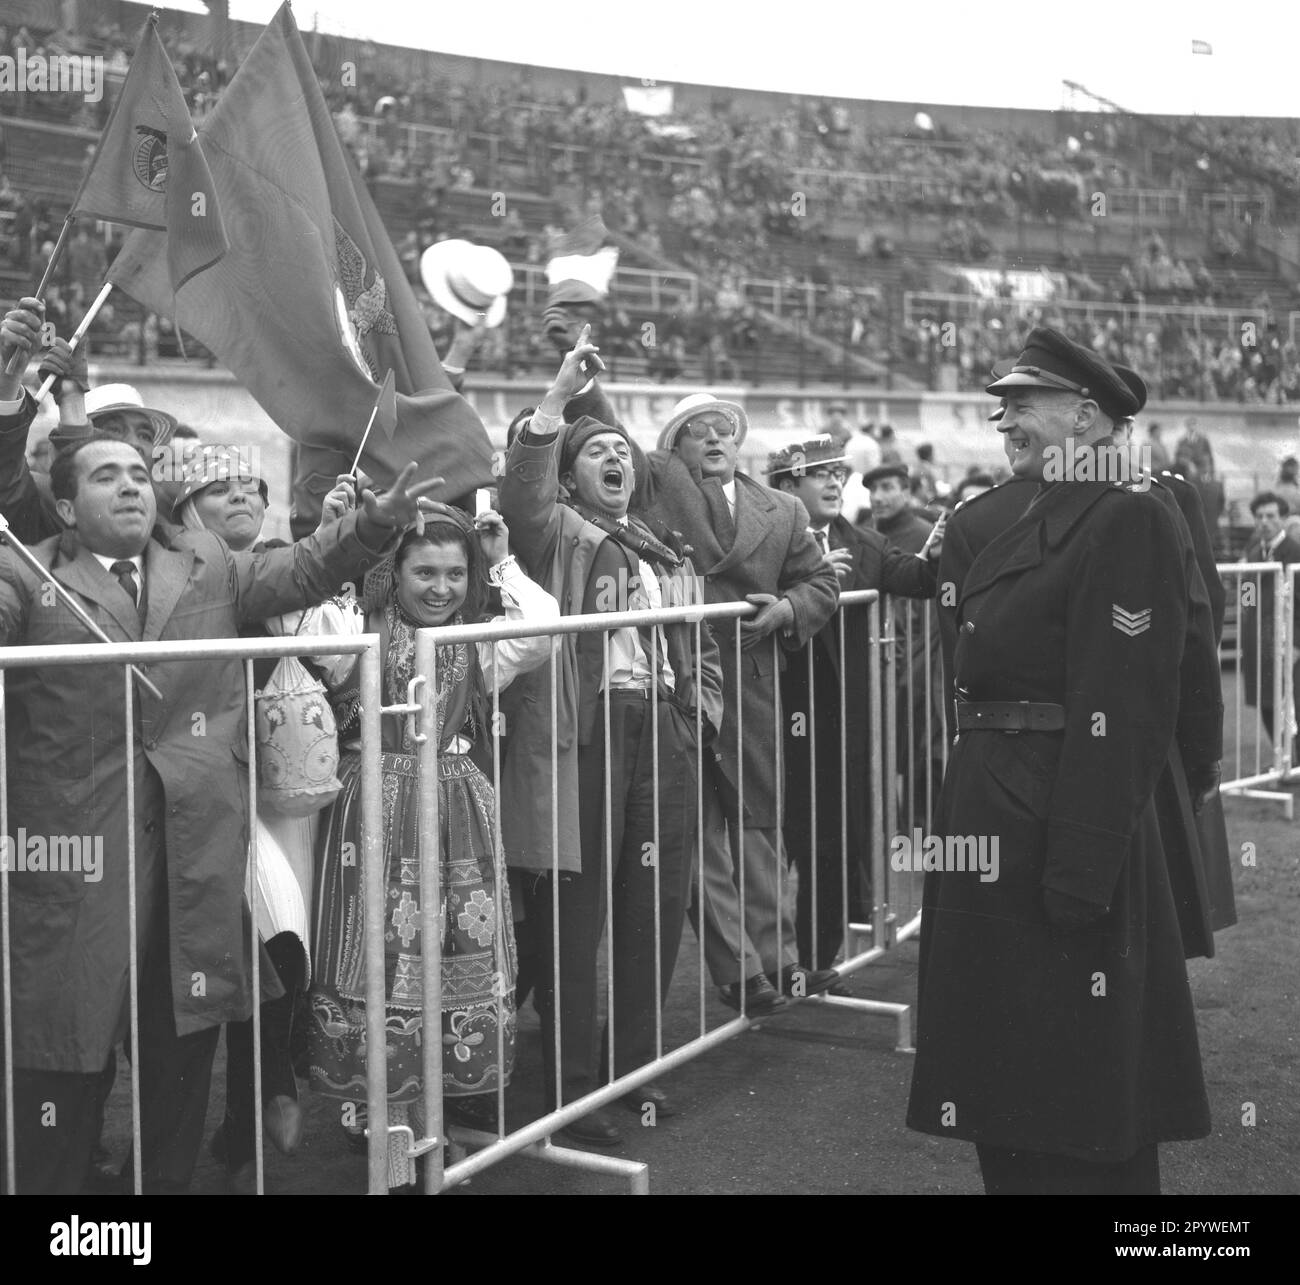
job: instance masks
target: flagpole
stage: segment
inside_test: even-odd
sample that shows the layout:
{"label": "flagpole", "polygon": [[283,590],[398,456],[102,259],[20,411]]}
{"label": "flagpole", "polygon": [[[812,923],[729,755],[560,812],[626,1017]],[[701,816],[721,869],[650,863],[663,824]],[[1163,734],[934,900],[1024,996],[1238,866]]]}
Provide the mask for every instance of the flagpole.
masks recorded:
{"label": "flagpole", "polygon": [[378,399],[372,409],[370,417],[351,469],[351,474],[356,477],[360,460],[378,413],[379,407]]}
{"label": "flagpole", "polygon": [[[70,350],[75,351],[111,292],[114,283],[106,281],[81,322],[69,341]],[[50,391],[57,377],[51,373],[45,380],[35,394],[35,400],[38,405]]]}
{"label": "flagpole", "polygon": [[[7,544],[20,559],[47,584],[73,613],[81,623],[87,627],[100,642],[111,644],[112,640],[29,549],[15,537],[6,518],[0,513],[0,540]],[[162,701],[162,694],[152,681],[134,665],[127,665],[132,675],[149,694]]]}

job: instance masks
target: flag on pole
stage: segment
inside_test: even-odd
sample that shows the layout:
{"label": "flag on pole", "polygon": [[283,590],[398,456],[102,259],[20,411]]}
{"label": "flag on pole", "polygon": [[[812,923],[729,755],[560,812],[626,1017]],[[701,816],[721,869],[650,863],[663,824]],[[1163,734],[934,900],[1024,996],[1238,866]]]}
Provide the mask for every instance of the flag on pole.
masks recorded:
{"label": "flag on pole", "polygon": [[548,305],[599,304],[606,298],[616,269],[619,255],[617,247],[603,245],[609,234],[601,217],[595,215],[586,219],[576,228],[555,238],[548,246],[548,259],[545,270],[549,287]]}
{"label": "flag on pole", "polygon": [[171,292],[220,259],[229,248],[209,168],[173,68],[157,32],[155,15],[144,24],[130,68],[81,188],[72,206],[72,213],[167,233],[165,263]]}
{"label": "flag on pole", "polygon": [[1192,51],[1193,55],[1212,55],[1213,51],[1211,43],[1194,39],[1192,41]]}
{"label": "flag on pole", "polygon": [[[393,433],[370,434],[360,467],[384,486],[411,460],[419,464],[421,476],[443,475],[448,497],[464,496],[491,479],[491,446],[483,425],[467,401],[454,392],[437,356],[424,317],[372,200],[344,150],[290,9],[285,3],[263,32],[203,125],[201,136],[230,233],[231,249],[216,266],[189,281],[177,295],[186,328],[217,356],[296,445],[292,525],[298,535],[316,527],[325,493],[350,468],[373,408],[383,372],[394,372],[397,423]],[[109,272],[112,282],[150,309],[171,316],[171,303],[160,261],[167,240],[161,232],[133,232]]]}

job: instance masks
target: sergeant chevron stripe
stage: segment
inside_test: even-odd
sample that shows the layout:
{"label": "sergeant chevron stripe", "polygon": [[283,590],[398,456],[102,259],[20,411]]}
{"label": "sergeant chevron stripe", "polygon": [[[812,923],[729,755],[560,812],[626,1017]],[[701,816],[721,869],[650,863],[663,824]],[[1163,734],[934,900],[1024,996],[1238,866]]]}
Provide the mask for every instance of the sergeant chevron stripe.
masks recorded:
{"label": "sergeant chevron stripe", "polygon": [[1122,633],[1131,637],[1137,636],[1148,630],[1151,626],[1152,609],[1148,608],[1135,612],[1127,611],[1117,604],[1112,604],[1112,625]]}

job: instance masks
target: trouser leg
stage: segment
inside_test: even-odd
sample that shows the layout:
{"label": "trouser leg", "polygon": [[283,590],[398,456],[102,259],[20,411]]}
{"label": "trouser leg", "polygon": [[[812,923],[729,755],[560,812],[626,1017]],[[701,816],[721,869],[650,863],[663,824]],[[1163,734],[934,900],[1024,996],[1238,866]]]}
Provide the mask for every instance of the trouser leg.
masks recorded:
{"label": "trouser leg", "polygon": [[714,984],[724,987],[763,972],[760,955],[749,939],[742,916],[728,824],[716,792],[706,777],[703,788],[702,871],[702,900],[699,885],[694,888],[690,914],[695,931],[703,936],[706,964]]}
{"label": "trouser leg", "polygon": [[[682,714],[665,699],[659,705],[658,833],[656,841],[654,747],[649,704],[640,726],[628,781],[621,854],[614,890],[614,920],[611,951],[615,1001],[614,1035],[616,1076],[652,1061],[656,1054],[657,1015],[667,994],[676,962],[689,892],[696,814],[695,751]],[[658,1005],[656,1001],[656,941],[658,945]]]}
{"label": "trouser leg", "polygon": [[143,1191],[152,1194],[182,1194],[188,1190],[200,1148],[209,1095],[212,1065],[220,1033],[218,1025],[183,1037],[176,1033],[169,962],[169,939],[165,913],[142,968],[140,1006],[140,1089],[143,1160]]}
{"label": "trouser leg", "polygon": [[[743,832],[743,857],[746,881],[745,925],[748,938],[759,955],[763,972],[771,974],[798,962],[793,899],[790,895],[787,859],[779,828],[763,829],[747,826]],[[731,837],[734,849],[740,846],[740,833],[733,828]]]}
{"label": "trouser leg", "polygon": [[[14,1139],[17,1191],[22,1194],[76,1195],[82,1191],[94,1146],[100,1135],[104,1103],[112,1084],[112,1057],[103,1072],[91,1074],[14,1069]],[[4,1157],[4,1112],[0,1108],[0,1162]],[[7,1195],[7,1167],[0,1163],[0,1184]]]}
{"label": "trouser leg", "polygon": [[[297,1100],[297,1087],[291,1060],[292,1027],[298,996],[305,980],[305,962],[301,943],[294,933],[280,933],[264,945],[286,994],[261,1004],[261,1079],[263,1103],[281,1095]],[[224,1133],[228,1167],[234,1169],[255,1158],[255,1090],[252,1018],[246,1021],[226,1024],[227,1065]]]}

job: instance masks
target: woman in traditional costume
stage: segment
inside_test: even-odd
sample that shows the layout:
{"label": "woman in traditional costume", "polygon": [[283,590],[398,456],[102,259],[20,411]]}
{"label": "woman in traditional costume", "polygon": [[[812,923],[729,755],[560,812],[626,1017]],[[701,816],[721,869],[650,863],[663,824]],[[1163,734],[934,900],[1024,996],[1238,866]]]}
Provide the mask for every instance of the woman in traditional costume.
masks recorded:
{"label": "woman in traditional costume", "polygon": [[[445,1101],[492,1094],[509,1079],[515,1048],[515,943],[492,785],[469,755],[476,742],[488,734],[488,693],[547,660],[550,644],[546,635],[487,643],[455,643],[437,647],[435,707],[440,829],[443,1091]],[[449,505],[431,505],[400,543],[391,561],[368,574],[356,632],[376,632],[382,639],[383,703],[404,704],[414,669],[418,629],[483,621],[490,582],[499,588],[506,619],[551,622],[560,618],[557,601],[525,575],[508,551],[508,529],[497,514],[488,511],[473,521]],[[365,919],[361,854],[361,758],[358,744],[359,662],[332,693],[343,748],[339,771],[343,789],[328,813],[319,837],[310,1073],[315,1090],[356,1104],[354,1132],[361,1132],[366,1094]],[[407,718],[387,715],[382,722],[383,838],[388,1125],[406,1125],[423,1136],[420,858],[432,852],[419,840],[419,753]],[[402,1134],[389,1134],[389,1187],[402,1187],[416,1177]]]}

